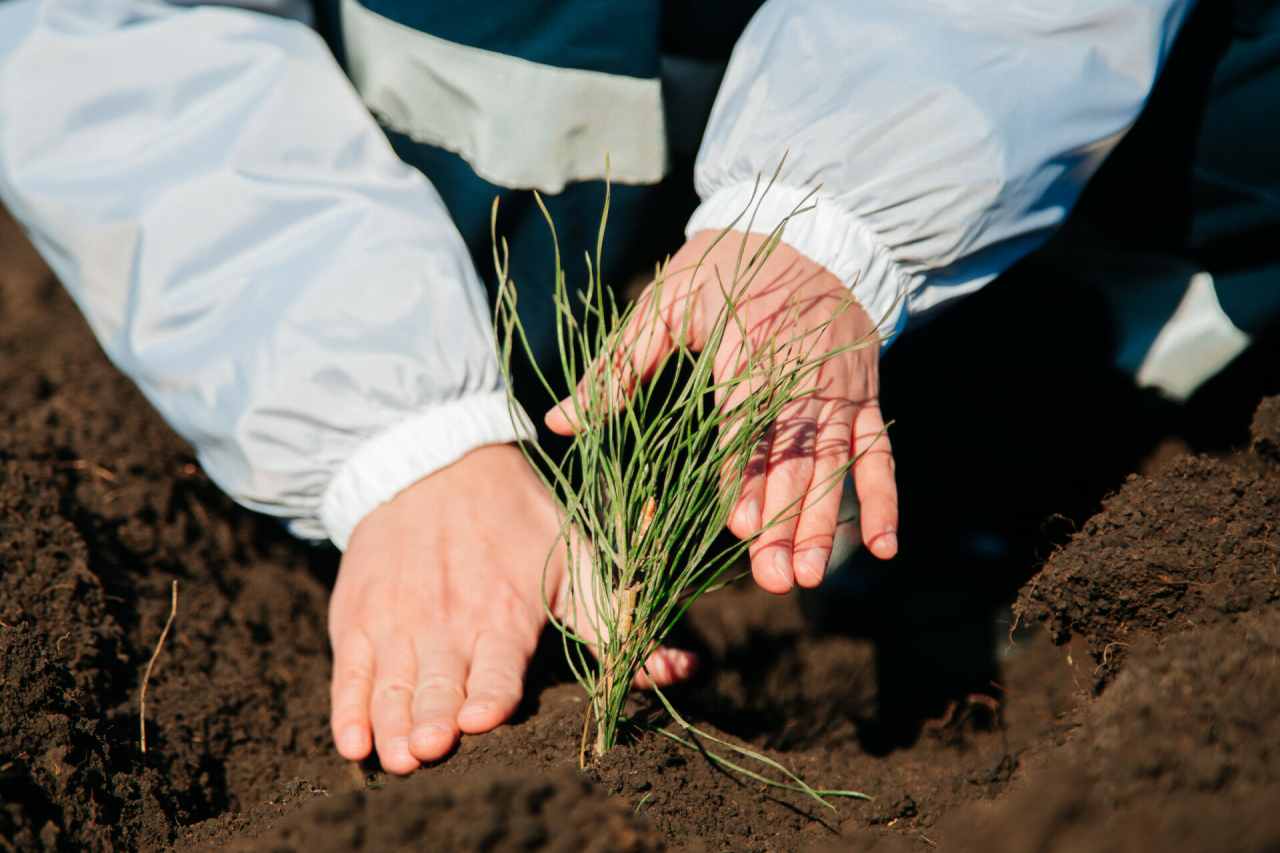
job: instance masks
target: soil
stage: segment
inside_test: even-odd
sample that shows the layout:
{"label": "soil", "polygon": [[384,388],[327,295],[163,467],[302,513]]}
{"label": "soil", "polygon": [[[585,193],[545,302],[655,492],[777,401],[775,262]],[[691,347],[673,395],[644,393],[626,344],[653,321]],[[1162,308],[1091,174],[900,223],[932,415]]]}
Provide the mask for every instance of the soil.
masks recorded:
{"label": "soil", "polygon": [[[1022,617],[1047,622],[1059,643],[1078,634],[1098,666],[1095,677],[1100,687],[1119,670],[1130,646],[1143,640],[1160,641],[1173,634],[1230,621],[1245,611],[1274,608],[1280,595],[1280,578],[1275,570],[1280,559],[1280,537],[1276,481],[1255,458],[1231,462],[1185,456],[1173,460],[1152,477],[1133,476],[1021,593],[1016,609]],[[1259,435],[1264,427],[1276,428],[1262,416],[1275,417],[1277,407],[1269,405],[1258,412]]]}
{"label": "soil", "polygon": [[[830,807],[735,775],[652,730],[669,724],[648,697],[635,694],[631,742],[578,771],[584,695],[558,664],[554,642],[538,652],[524,705],[511,724],[465,740],[447,760],[400,780],[336,757],[327,727],[328,650],[324,614],[339,555],[292,540],[275,523],[234,506],[204,477],[191,452],[102,354],[75,308],[8,220],[0,220],[0,683],[0,851],[225,850],[687,851],[1139,851],[1280,850],[1280,530],[1280,398],[1257,409],[1251,448],[1212,458],[1176,454],[1148,476],[1133,476],[1054,553],[1023,591],[994,651],[992,677],[910,710],[889,691],[904,678],[880,639],[813,628],[796,596],[772,597],[745,583],[707,597],[690,612],[681,639],[704,654],[703,675],[670,698],[702,730],[764,752],[817,785],[863,791],[873,800],[833,799]],[[139,745],[139,702],[146,670],[170,611],[173,581],[179,594],[173,625],[146,685],[146,754]]]}

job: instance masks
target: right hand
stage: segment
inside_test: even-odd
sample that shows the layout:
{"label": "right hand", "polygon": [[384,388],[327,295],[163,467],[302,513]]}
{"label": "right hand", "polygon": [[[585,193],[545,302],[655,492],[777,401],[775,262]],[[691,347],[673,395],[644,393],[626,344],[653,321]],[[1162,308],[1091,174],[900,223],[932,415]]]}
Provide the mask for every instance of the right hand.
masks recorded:
{"label": "right hand", "polygon": [[[883,560],[897,555],[898,500],[892,451],[879,406],[879,342],[845,351],[828,360],[808,378],[813,393],[784,409],[750,460],[728,526],[740,539],[757,534],[770,519],[781,518],[750,545],[751,572],[761,587],[773,593],[786,593],[796,584],[811,588],[821,584],[833,546],[842,492],[842,470],[861,453],[851,472],[861,508],[861,534],[870,553]],[[876,338],[876,322],[855,302],[839,278],[786,243],[780,243],[741,293],[737,322],[727,325],[714,361],[716,379],[723,383],[743,370],[745,349],[754,352],[813,330],[821,330],[813,349],[821,354]],[[748,260],[767,241],[765,235],[703,231],[695,235],[669,262],[670,273],[657,301],[655,285],[650,285],[622,338],[629,348],[603,357],[616,359],[631,382],[647,381],[676,346],[676,335],[688,330],[687,346],[702,351],[726,302],[715,275],[730,278],[740,251]],[[577,429],[572,401],[562,401],[545,415],[550,430],[567,436]],[[622,400],[628,388],[616,392]]]}

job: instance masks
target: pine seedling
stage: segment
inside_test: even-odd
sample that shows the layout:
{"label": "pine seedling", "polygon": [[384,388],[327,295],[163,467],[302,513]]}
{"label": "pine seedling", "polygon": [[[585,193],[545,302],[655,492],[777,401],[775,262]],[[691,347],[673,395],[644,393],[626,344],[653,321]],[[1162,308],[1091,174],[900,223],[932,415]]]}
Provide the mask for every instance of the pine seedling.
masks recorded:
{"label": "pine seedling", "polygon": [[[652,298],[621,307],[601,279],[600,261],[608,213],[608,188],[593,262],[587,255],[587,287],[578,293],[569,292],[556,244],[554,299],[560,366],[566,386],[577,391],[567,404],[576,433],[563,459],[553,459],[534,442],[521,445],[553,496],[561,520],[560,539],[568,553],[569,583],[561,617],[551,610],[543,581],[548,617],[561,633],[569,666],[590,697],[582,736],[584,757],[591,718],[596,721],[594,751],[599,756],[616,745],[625,701],[646,660],[696,598],[729,582],[726,575],[756,537],[726,544],[721,534],[736,503],[750,457],[784,408],[814,391],[810,379],[827,360],[849,350],[881,343],[875,334],[830,352],[816,351],[825,325],[801,330],[798,302],[773,336],[753,352],[743,348],[732,376],[716,376],[712,364],[726,333],[735,328],[744,342],[748,288],[782,237],[785,219],[752,256],[740,245],[732,270],[713,270],[724,301],[699,354],[687,346],[693,299],[688,300],[679,328],[666,328],[675,348],[642,383],[632,365],[649,361],[636,347],[649,346],[654,336],[633,334],[637,324],[661,324],[662,289],[673,272],[664,263],[656,269]],[[508,246],[496,236],[497,201],[493,211],[495,264],[499,281],[495,326],[503,376],[511,388],[511,356],[518,343],[534,362],[517,310],[517,288],[508,276]],[[862,796],[853,792],[816,792],[776,762],[692,729],[659,692],[663,705],[686,731],[767,763],[796,784],[775,783],[715,755],[714,761],[764,782],[803,791],[820,800],[819,794]],[[796,515],[806,494],[762,524],[764,531]],[[811,488],[822,495],[841,481],[847,466]],[[559,397],[535,362],[534,373],[554,402]],[[523,413],[509,392],[512,421],[524,423]],[[554,223],[538,198],[554,239]],[[742,216],[716,238],[723,241]]]}

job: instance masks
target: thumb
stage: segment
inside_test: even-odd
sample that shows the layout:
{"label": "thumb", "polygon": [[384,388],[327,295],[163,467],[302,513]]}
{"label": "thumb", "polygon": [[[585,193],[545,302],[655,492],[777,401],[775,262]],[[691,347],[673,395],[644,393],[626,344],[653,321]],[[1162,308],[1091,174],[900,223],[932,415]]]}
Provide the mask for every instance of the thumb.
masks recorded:
{"label": "thumb", "polygon": [[664,359],[674,351],[676,340],[666,315],[677,299],[665,297],[663,288],[650,284],[629,313],[621,328],[607,337],[604,350],[588,367],[576,387],[574,394],[561,400],[544,415],[545,424],[553,433],[568,436],[582,429],[584,422],[615,414],[623,408],[637,386],[651,378]]}

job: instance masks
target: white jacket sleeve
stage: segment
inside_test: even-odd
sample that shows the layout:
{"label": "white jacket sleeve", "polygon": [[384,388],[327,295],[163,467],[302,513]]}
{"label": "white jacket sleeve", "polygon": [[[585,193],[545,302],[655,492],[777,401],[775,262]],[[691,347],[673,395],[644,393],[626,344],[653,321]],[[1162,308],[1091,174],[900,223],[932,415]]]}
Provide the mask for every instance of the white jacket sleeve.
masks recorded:
{"label": "white jacket sleeve", "polygon": [[355,523],[381,502],[476,447],[525,436],[529,424],[510,417],[495,357],[486,299],[462,241],[431,184],[399,160],[320,40],[302,24],[244,10],[208,7],[178,8],[153,0],[19,0],[0,4],[0,195],[77,302],[111,359],[127,373],[175,429],[193,443],[208,474],[238,502],[290,520],[293,533],[345,545]]}
{"label": "white jacket sleeve", "polygon": [[761,204],[754,228],[769,231],[809,192],[818,188],[816,208],[788,222],[784,240],[840,277],[874,319],[888,318],[881,331],[900,329],[908,314],[922,314],[951,299],[978,289],[1050,235],[1060,225],[1089,178],[1137,117],[1193,0],[985,0],[960,3],[942,0],[771,0],[757,14],[736,46],[697,159],[696,181],[703,202],[689,222],[688,232],[725,227],[747,207],[757,174],[769,177],[786,154],[779,182]]}

